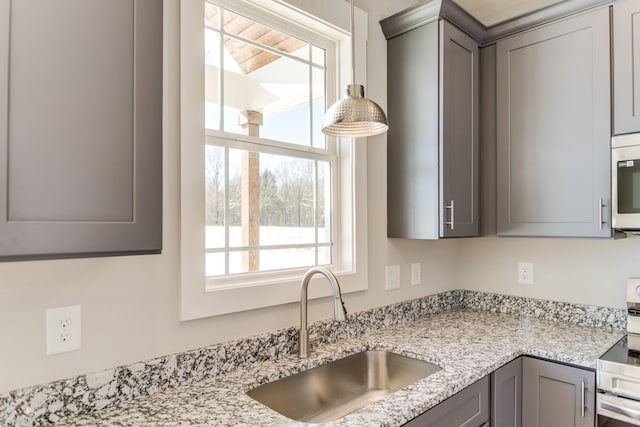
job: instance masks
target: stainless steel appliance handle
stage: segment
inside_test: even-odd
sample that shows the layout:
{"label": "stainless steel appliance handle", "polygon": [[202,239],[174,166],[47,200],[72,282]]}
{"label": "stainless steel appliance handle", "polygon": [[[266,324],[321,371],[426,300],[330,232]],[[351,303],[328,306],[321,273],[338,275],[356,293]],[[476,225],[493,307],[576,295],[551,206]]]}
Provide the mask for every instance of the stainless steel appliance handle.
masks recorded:
{"label": "stainless steel appliance handle", "polygon": [[451,213],[451,217],[450,215],[451,220],[447,222],[446,220],[445,223],[446,225],[450,225],[451,230],[454,230],[455,224],[455,211],[454,200],[451,200],[450,205],[445,205],[444,208],[446,209],[450,209]]}
{"label": "stainless steel appliance handle", "polygon": [[636,420],[640,420],[640,411],[628,408],[618,406],[614,404],[605,401],[601,401],[600,406],[601,408],[615,413],[623,415]]}
{"label": "stainless steel appliance handle", "polygon": [[584,418],[585,416],[585,383],[583,380],[581,383],[581,417]]}
{"label": "stainless steel appliance handle", "polygon": [[616,387],[606,390],[615,395],[636,400],[640,399],[640,396],[636,393],[631,392],[627,389],[614,388]]}

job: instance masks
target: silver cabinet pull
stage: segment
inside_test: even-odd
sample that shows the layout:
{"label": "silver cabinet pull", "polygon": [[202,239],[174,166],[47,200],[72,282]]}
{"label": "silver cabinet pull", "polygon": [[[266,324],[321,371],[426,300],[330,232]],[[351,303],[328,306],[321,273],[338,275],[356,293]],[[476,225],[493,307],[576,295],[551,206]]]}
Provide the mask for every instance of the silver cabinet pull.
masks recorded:
{"label": "silver cabinet pull", "polygon": [[603,227],[603,223],[604,225],[605,223],[603,219],[603,210],[606,206],[603,199],[601,199],[603,198],[599,199],[599,204],[598,208],[599,212],[599,227],[602,231]]}
{"label": "silver cabinet pull", "polygon": [[445,221],[445,224],[450,226],[451,230],[454,230],[455,226],[455,211],[454,200],[451,200],[450,205],[446,205],[444,206],[445,210],[447,209],[451,210],[450,221]]}
{"label": "silver cabinet pull", "polygon": [[581,415],[583,419],[585,416],[585,383],[583,380],[581,383]]}

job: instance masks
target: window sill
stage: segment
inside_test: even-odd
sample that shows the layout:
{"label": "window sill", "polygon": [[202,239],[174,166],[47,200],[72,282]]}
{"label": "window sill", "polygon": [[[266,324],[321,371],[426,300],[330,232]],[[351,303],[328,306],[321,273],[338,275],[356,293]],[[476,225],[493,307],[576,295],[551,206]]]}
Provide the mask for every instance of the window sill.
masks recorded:
{"label": "window sill", "polygon": [[[181,317],[183,321],[250,310],[296,302],[300,301],[300,286],[303,273],[294,277],[288,276],[284,278],[256,281],[246,281],[225,285],[210,285],[199,295],[189,295],[184,286],[182,296],[183,300]],[[350,272],[346,273],[334,272],[339,281],[342,294],[346,294],[361,291],[368,289],[367,275]],[[309,299],[314,299],[331,296],[332,292],[328,283],[323,284],[314,282],[326,282],[325,277],[317,276],[312,279],[308,292]]]}

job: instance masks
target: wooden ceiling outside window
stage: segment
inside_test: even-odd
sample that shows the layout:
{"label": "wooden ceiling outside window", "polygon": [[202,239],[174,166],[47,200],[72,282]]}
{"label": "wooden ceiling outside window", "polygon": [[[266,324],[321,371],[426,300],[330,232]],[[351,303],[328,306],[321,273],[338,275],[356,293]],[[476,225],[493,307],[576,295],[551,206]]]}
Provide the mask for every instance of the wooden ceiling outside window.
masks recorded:
{"label": "wooden ceiling outside window", "polygon": [[[304,47],[308,43],[287,35],[232,12],[224,10],[224,31],[278,50],[287,53],[292,53]],[[225,37],[224,45],[245,75],[259,69],[280,58],[280,56],[230,37]],[[205,20],[210,27],[219,29],[218,7],[205,1]]]}

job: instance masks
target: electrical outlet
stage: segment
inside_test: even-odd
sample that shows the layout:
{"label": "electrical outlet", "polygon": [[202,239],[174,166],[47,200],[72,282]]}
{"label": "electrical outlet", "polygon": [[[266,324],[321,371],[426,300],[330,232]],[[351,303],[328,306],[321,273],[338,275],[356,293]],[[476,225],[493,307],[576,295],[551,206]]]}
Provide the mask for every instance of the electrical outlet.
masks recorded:
{"label": "electrical outlet", "polygon": [[518,262],[518,283],[523,284],[534,284],[533,277],[533,264],[528,262]]}
{"label": "electrical outlet", "polygon": [[386,271],[386,275],[385,290],[391,290],[400,288],[400,266],[396,265],[391,266],[387,266],[385,270]]}
{"label": "electrical outlet", "polygon": [[421,283],[421,264],[419,263],[415,263],[411,264],[411,282],[412,286],[420,285]]}
{"label": "electrical outlet", "polygon": [[77,350],[81,349],[81,308],[79,304],[75,306],[59,307],[46,310],[46,354],[50,355]]}

